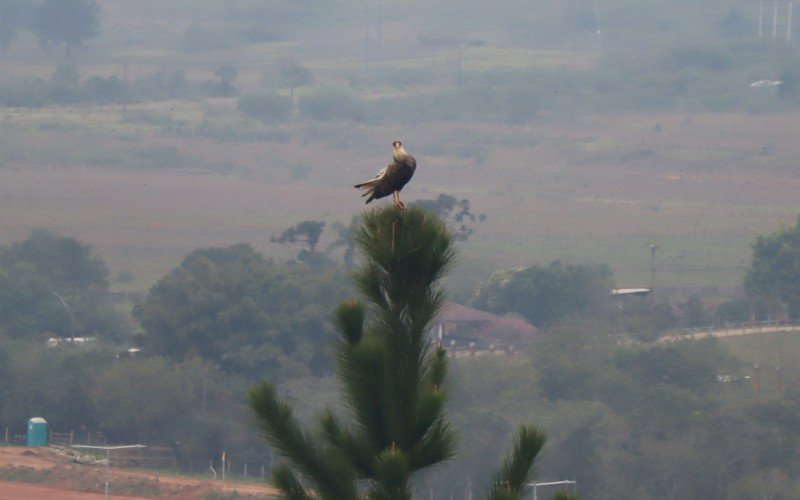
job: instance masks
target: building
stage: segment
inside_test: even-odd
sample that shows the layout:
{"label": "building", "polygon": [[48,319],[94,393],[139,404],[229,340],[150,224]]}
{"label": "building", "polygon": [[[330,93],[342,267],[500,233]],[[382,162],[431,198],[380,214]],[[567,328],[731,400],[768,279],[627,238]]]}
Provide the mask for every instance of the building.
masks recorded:
{"label": "building", "polygon": [[512,316],[501,316],[447,301],[433,328],[431,336],[441,341],[443,346],[449,346],[451,341],[456,341],[458,345],[466,346],[473,342],[478,349],[486,349],[493,345],[500,348],[525,345],[530,343],[538,337],[539,331],[536,327],[520,317]]}

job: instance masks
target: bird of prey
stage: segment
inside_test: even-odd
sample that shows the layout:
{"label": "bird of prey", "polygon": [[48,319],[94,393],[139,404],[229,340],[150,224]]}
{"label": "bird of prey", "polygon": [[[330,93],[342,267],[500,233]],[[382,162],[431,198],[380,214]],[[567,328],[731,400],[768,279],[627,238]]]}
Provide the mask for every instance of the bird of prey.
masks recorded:
{"label": "bird of prey", "polygon": [[368,204],[374,199],[379,199],[392,194],[395,206],[400,209],[405,209],[404,203],[400,200],[399,193],[412,177],[416,168],[416,161],[414,157],[406,152],[400,141],[395,141],[392,145],[393,150],[392,152],[393,162],[381,169],[375,178],[369,181],[353,186],[364,191],[362,196],[370,195],[366,202]]}

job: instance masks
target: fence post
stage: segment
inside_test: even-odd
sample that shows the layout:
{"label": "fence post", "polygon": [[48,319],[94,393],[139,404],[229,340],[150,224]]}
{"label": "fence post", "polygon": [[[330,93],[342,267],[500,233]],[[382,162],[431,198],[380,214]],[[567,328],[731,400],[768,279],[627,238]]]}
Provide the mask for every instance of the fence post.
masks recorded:
{"label": "fence post", "polygon": [[246,478],[247,478],[247,463],[245,462],[243,470],[243,477]]}
{"label": "fence post", "polygon": [[760,372],[760,367],[757,363],[754,366],[754,387],[756,395],[760,394],[761,387]]}
{"label": "fence post", "polygon": [[262,462],[261,469],[261,479],[264,480],[265,478],[265,467],[263,463]]}

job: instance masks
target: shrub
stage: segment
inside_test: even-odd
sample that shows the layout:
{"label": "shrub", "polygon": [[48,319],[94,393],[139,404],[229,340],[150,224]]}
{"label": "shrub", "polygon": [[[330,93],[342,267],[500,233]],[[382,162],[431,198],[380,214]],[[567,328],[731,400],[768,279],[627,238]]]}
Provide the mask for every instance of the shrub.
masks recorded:
{"label": "shrub", "polygon": [[301,98],[298,104],[300,114],[305,118],[322,121],[348,121],[363,122],[367,120],[368,110],[367,104],[356,97],[341,90],[323,88]]}
{"label": "shrub", "polygon": [[289,98],[274,92],[263,91],[244,94],[237,99],[237,108],[240,112],[257,119],[267,122],[277,122],[287,120],[290,116],[292,108],[292,104]]}

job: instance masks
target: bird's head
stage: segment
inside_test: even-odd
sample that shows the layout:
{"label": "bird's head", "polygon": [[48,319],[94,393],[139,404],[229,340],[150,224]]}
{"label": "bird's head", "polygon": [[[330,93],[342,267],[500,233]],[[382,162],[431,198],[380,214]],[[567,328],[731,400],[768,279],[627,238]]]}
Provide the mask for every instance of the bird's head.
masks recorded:
{"label": "bird's head", "polygon": [[402,149],[403,149],[402,143],[399,141],[394,141],[392,145],[393,149],[397,150]]}
{"label": "bird's head", "polygon": [[393,157],[399,155],[403,155],[408,154],[405,150],[401,142],[399,141],[394,141],[392,145],[393,149],[392,154],[393,152]]}

